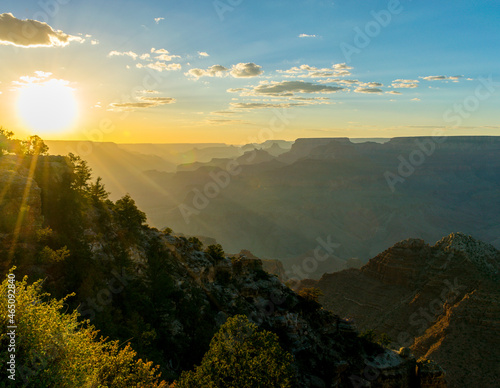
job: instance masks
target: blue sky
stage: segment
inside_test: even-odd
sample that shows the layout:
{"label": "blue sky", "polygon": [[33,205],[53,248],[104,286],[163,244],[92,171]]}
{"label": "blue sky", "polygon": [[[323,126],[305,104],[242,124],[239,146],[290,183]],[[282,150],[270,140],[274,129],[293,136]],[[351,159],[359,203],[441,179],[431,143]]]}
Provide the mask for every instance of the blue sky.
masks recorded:
{"label": "blue sky", "polygon": [[[4,119],[1,125],[20,133],[39,133],[42,137],[123,142],[174,142],[205,141],[243,143],[256,138],[284,109],[290,117],[272,136],[292,140],[299,137],[341,136],[360,137],[385,137],[433,134],[437,129],[451,135],[474,134],[497,135],[500,129],[498,103],[500,28],[497,21],[500,15],[500,3],[491,1],[360,1],[269,1],[231,0],[209,1],[112,1],[74,0],[8,1],[2,3],[0,14],[13,14],[0,20],[0,113]],[[16,103],[23,92],[34,84],[41,86],[52,80],[70,87],[78,107],[78,115],[54,132],[42,130],[21,114]],[[12,42],[5,30],[27,19],[45,22],[61,41],[36,47],[30,41]],[[99,129],[104,119],[112,123],[112,129]],[[21,76],[33,79],[20,85]]]}

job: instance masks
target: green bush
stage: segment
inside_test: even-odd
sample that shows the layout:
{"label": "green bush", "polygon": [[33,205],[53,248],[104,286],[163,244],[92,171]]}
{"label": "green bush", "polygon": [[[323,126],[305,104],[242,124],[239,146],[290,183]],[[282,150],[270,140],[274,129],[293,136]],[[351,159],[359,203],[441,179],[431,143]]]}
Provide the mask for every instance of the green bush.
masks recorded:
{"label": "green bush", "polygon": [[[28,286],[26,277],[20,282],[16,282],[16,309],[15,313],[16,335],[16,386],[43,388],[44,387],[110,387],[119,388],[142,387],[166,387],[165,382],[160,382],[156,367],[153,367],[151,362],[145,362],[136,358],[136,354],[127,344],[124,348],[115,341],[108,342],[97,338],[98,333],[93,327],[77,322],[78,315],[76,311],[70,314],[65,314],[61,312],[65,304],[65,300],[50,299],[48,294],[41,292],[41,281]],[[7,300],[8,282],[7,279],[0,285],[0,325],[5,328],[10,325],[9,321]],[[10,354],[8,350],[9,338],[4,330],[0,335],[0,363],[5,366]],[[0,376],[2,382],[8,382],[6,367],[1,369]]]}
{"label": "green bush", "polygon": [[205,251],[214,261],[219,261],[225,258],[225,253],[221,245],[220,244],[216,244],[214,245],[209,245]]}
{"label": "green bush", "polygon": [[238,315],[228,319],[214,336],[210,344],[210,348],[203,358],[201,365],[196,367],[194,371],[183,372],[175,388],[192,388],[197,387],[216,388],[287,387],[291,387],[294,377],[294,373],[292,365],[293,355],[283,350],[279,344],[277,335],[268,331],[259,331],[257,326],[249,321],[245,315]]}

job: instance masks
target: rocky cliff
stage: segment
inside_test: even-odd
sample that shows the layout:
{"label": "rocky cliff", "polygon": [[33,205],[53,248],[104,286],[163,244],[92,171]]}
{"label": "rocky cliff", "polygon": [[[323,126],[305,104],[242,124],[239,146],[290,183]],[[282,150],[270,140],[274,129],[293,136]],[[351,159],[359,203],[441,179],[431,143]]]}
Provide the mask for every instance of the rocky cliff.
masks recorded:
{"label": "rocky cliff", "polygon": [[321,308],[319,304],[301,297],[273,276],[264,271],[261,260],[243,255],[230,258],[212,254],[202,249],[199,240],[176,237],[143,224],[141,213],[130,199],[125,198],[114,203],[96,195],[95,186],[79,184],[68,161],[60,157],[40,157],[32,175],[35,183],[26,178],[20,168],[14,168],[15,175],[10,174],[6,168],[2,176],[25,177],[1,181],[8,183],[1,189],[11,194],[1,199],[3,210],[22,201],[20,194],[26,192],[28,187],[39,187],[29,196],[34,204],[33,218],[38,220],[42,216],[42,225],[35,223],[36,237],[12,241],[16,229],[5,229],[0,252],[3,261],[8,250],[16,253],[17,277],[29,273],[31,279],[44,278],[46,287],[57,296],[75,292],[75,296],[68,300],[68,310],[78,307],[83,319],[90,319],[104,335],[132,342],[142,357],[159,361],[165,378],[172,378],[200,361],[213,335],[229,316],[242,313],[264,329],[272,331],[278,335],[282,346],[293,354],[300,387],[349,387],[353,386],[396,387],[446,387],[443,370],[436,364],[417,360],[405,351],[398,352],[384,348],[359,336],[352,322]]}
{"label": "rocky cliff", "polygon": [[498,368],[500,336],[500,289],[499,284],[500,252],[490,245],[460,233],[453,233],[431,246],[422,240],[414,239],[402,241],[372,259],[360,269],[352,269],[325,275],[317,282],[306,281],[307,286],[317,286],[325,295],[320,299],[324,306],[340,315],[354,319],[358,328],[362,331],[373,329],[379,334],[388,333],[394,348],[409,346],[416,357],[426,357],[436,361],[446,370],[451,387],[494,387],[500,378],[500,372]]}
{"label": "rocky cliff", "polygon": [[459,230],[500,248],[500,203],[497,198],[500,187],[500,137],[464,137],[433,138],[429,137],[397,138],[382,144],[372,142],[354,143],[342,138],[312,139],[297,139],[291,150],[270,161],[248,165],[241,165],[233,175],[227,171],[228,161],[221,165],[170,174],[156,172],[147,174],[158,186],[155,191],[163,190],[163,198],[153,204],[151,192],[145,202],[138,202],[157,227],[169,226],[176,231],[191,235],[210,235],[232,252],[248,249],[258,256],[280,259],[292,276],[301,276],[293,267],[303,271],[302,263],[318,246],[318,239],[331,238],[337,245],[328,259],[316,262],[317,266],[306,273],[307,277],[318,279],[323,273],[348,268],[346,261],[354,257],[365,263],[380,252],[409,236],[427,241],[435,241],[452,231]]}

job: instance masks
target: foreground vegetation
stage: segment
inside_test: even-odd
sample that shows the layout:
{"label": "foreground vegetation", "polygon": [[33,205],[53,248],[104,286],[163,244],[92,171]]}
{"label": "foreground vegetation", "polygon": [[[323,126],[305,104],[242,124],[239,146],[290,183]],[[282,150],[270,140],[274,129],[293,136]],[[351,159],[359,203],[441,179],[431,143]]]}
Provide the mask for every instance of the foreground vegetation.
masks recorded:
{"label": "foreground vegetation", "polygon": [[[42,291],[42,282],[38,281],[29,285],[26,278],[16,284],[16,309],[15,313],[16,333],[16,384],[11,385],[30,387],[114,387],[119,388],[142,387],[166,387],[166,383],[161,382],[157,367],[136,357],[136,352],[128,345],[120,345],[118,341],[107,341],[98,337],[98,331],[86,322],[79,322],[77,312],[66,313],[65,299],[57,300]],[[6,279],[0,286],[0,325],[4,328],[8,326],[7,295],[8,283]],[[0,335],[0,363],[5,366],[10,355],[8,351],[9,338],[4,330]],[[4,386],[9,386],[5,370],[1,368]]]}
{"label": "foreground vegetation", "polygon": [[[165,387],[167,381],[174,381],[182,370],[189,370],[204,357],[199,367],[182,375],[176,385],[182,387],[212,386],[242,387],[251,382],[252,386],[289,387],[295,372],[291,368],[292,356],[282,350],[274,333],[261,331],[242,316],[229,320],[212,339],[217,329],[198,312],[205,297],[198,289],[181,292],[174,286],[179,263],[164,247],[159,237],[162,233],[147,226],[145,214],[138,209],[133,199],[128,195],[112,202],[100,178],[92,180],[92,171],[84,160],[71,154],[66,157],[46,156],[48,149],[39,137],[32,137],[25,141],[15,139],[13,133],[0,128],[0,179],[6,183],[0,194],[0,244],[1,270],[3,277],[16,265],[16,276],[30,275],[17,283],[17,381],[29,387]],[[185,254],[205,249],[197,238],[182,238],[177,241],[179,251]],[[7,326],[7,286],[5,281],[1,287],[0,313],[3,327]],[[206,257],[215,262],[223,260],[225,255],[220,244],[205,248]],[[30,178],[40,187],[41,205],[39,209],[27,205],[33,184]],[[184,334],[173,335],[166,327],[176,319],[184,323]],[[1,334],[0,360],[4,363],[8,359],[6,333]],[[131,249],[139,249],[146,260],[143,266],[131,259]],[[215,316],[217,309],[209,308],[204,316]],[[228,343],[236,344],[228,354]],[[0,372],[6,382],[6,370]],[[169,235],[172,231],[167,228],[163,234]],[[19,182],[17,189],[12,182]]]}

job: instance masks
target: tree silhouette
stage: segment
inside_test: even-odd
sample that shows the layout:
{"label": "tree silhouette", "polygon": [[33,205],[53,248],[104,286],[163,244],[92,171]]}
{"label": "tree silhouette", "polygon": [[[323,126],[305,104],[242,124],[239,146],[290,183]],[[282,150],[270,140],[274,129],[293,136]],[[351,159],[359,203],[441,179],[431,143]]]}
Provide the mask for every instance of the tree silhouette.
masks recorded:
{"label": "tree silhouette", "polygon": [[134,200],[128,194],[116,201],[115,206],[115,210],[119,223],[125,228],[132,231],[140,229],[141,225],[146,222],[147,218],[146,214],[138,209]]}
{"label": "tree silhouette", "polygon": [[33,156],[36,155],[44,155],[48,154],[48,147],[41,138],[37,135],[33,135],[28,138],[28,140],[22,141],[21,144],[25,154]]}
{"label": "tree silhouette", "polygon": [[104,184],[100,183],[102,182],[102,177],[98,177],[95,183],[90,184],[89,191],[90,196],[91,198],[94,202],[98,202],[103,201],[107,199],[110,193],[106,191],[105,188]]}
{"label": "tree silhouette", "polygon": [[89,190],[89,183],[88,183],[91,178],[92,174],[92,169],[88,165],[86,161],[81,159],[82,158],[71,153],[68,156],[73,166],[74,172],[74,177],[72,185],[71,187],[80,192],[85,192]]}

